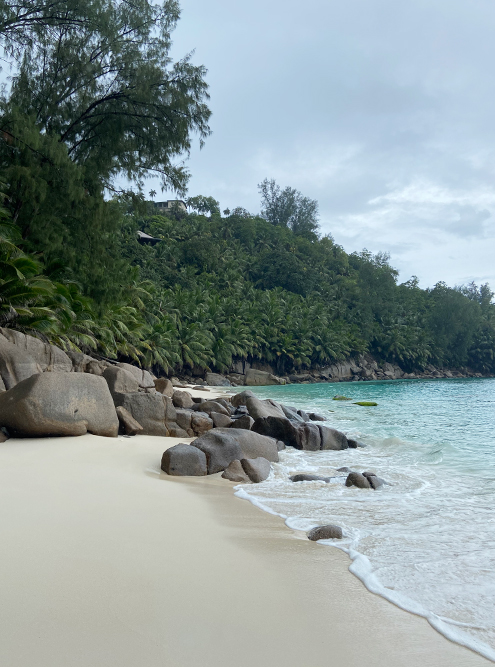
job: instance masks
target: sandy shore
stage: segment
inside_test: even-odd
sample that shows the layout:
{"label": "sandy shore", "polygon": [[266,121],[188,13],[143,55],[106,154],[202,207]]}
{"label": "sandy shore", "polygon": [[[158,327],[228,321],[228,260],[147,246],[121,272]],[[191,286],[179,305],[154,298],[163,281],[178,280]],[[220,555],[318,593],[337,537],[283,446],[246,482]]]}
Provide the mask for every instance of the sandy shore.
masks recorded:
{"label": "sandy shore", "polygon": [[233,496],[232,484],[215,476],[204,478],[169,478],[158,469],[162,452],[177,440],[149,437],[108,439],[88,435],[76,438],[10,440],[0,446],[0,505],[1,527],[0,558],[0,664],[10,667],[276,667],[373,666],[470,667],[493,664],[438,635],[424,620],[402,611],[369,592],[347,571],[347,556],[298,537],[278,519]]}

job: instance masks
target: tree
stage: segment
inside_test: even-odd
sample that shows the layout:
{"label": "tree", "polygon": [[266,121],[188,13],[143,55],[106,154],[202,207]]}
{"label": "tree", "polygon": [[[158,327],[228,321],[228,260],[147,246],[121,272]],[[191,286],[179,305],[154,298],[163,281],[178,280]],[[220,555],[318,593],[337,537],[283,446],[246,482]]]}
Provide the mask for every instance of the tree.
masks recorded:
{"label": "tree", "polygon": [[[210,133],[207,85],[204,79],[207,70],[201,66],[193,66],[189,55],[174,64],[170,56],[171,34],[180,16],[178,0],[164,0],[162,5],[148,0],[120,1],[100,0],[78,0],[77,9],[71,5],[73,20],[64,23],[50,17],[42,10],[32,9],[40,20],[24,27],[21,21],[17,28],[17,43],[22,59],[7,106],[33,118],[40,131],[57,138],[66,145],[69,157],[102,180],[106,187],[113,188],[117,177],[124,176],[141,187],[144,178],[152,173],[160,174],[163,186],[184,194],[188,176],[183,164],[174,164],[174,160],[189,151],[193,134],[198,133],[201,144]],[[4,44],[9,45],[12,33],[4,32]],[[12,2],[8,6],[15,15],[19,13]]]}
{"label": "tree", "polygon": [[258,186],[262,201],[261,216],[273,224],[290,228],[296,235],[314,236],[318,229],[318,202],[302,195],[299,191],[289,187],[283,189],[273,180],[264,179]]}

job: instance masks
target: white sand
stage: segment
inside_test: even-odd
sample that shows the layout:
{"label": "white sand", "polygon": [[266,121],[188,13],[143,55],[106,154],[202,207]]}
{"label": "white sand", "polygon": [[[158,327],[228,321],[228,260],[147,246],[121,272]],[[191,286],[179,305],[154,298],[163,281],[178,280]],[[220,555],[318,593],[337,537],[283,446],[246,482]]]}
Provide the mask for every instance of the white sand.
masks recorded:
{"label": "white sand", "polygon": [[11,667],[358,667],[472,667],[493,664],[441,637],[422,619],[409,615],[370,593],[349,572],[346,555],[299,538],[278,519],[233,496],[231,483],[216,477],[176,479],[159,472],[162,451],[177,440],[148,437],[108,439],[88,435],[78,438],[10,440],[0,446],[0,602],[0,666]]}

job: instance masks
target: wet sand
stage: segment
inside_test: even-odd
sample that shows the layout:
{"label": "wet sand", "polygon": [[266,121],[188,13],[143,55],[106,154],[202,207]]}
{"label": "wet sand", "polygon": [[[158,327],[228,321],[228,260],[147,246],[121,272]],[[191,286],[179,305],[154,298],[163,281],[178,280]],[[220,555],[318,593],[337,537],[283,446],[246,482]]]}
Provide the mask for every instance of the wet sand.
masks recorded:
{"label": "wet sand", "polygon": [[206,478],[171,478],[159,470],[162,451],[179,440],[142,436],[112,439],[88,435],[76,438],[10,440],[0,445],[0,664],[11,667],[321,667],[335,666],[474,667],[494,664],[444,638],[420,618],[410,615],[367,591],[348,571],[349,560],[343,553],[317,545],[287,529],[282,521],[233,496],[232,485],[217,475]]}

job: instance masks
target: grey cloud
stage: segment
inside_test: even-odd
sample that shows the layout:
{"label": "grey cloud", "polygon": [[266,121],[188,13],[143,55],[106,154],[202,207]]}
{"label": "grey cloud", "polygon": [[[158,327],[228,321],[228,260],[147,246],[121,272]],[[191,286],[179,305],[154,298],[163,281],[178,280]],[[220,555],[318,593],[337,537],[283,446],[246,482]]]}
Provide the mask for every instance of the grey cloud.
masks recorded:
{"label": "grey cloud", "polygon": [[404,280],[415,273],[425,285],[443,279],[454,284],[475,275],[495,283],[495,271],[491,257],[494,249],[495,173],[495,79],[491,73],[495,54],[495,5],[487,1],[443,0],[400,2],[393,0],[308,0],[302,5],[294,0],[252,0],[248,3],[234,3],[229,0],[182,0],[183,14],[175,38],[175,56],[180,56],[196,47],[195,61],[209,67],[213,134],[202,151],[192,149],[190,194],[209,194],[220,200],[223,207],[243,206],[254,213],[260,209],[256,185],[265,177],[275,177],[281,184],[294,186],[320,203],[322,231],[331,233],[349,252],[367,246],[371,251],[389,251]]}

